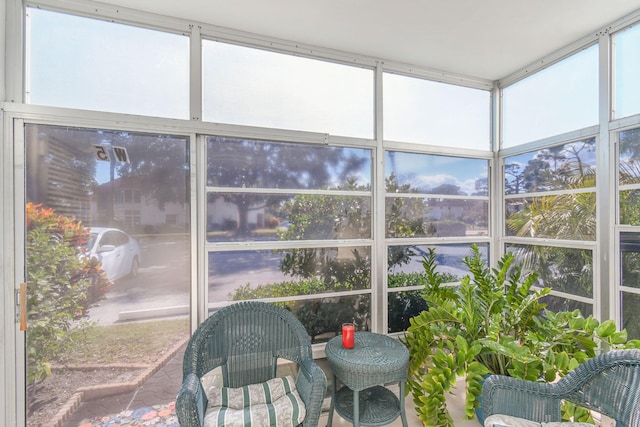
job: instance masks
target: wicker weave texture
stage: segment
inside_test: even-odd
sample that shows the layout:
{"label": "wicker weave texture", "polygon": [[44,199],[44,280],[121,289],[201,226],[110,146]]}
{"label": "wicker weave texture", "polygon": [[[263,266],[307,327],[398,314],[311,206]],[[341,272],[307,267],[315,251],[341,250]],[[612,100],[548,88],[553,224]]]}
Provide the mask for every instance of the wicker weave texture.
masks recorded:
{"label": "wicker weave texture", "polygon": [[248,301],[228,306],[216,312],[201,324],[192,336],[187,346],[183,361],[183,384],[176,401],[176,411],[182,427],[202,426],[203,416],[207,406],[206,396],[199,379],[208,372],[221,366],[224,387],[236,387],[263,382],[275,377],[278,359],[286,359],[298,364],[299,369],[296,384],[307,412],[303,426],[316,426],[319,418],[327,382],[325,374],[313,360],[311,346],[306,330],[296,317],[287,310],[264,302]]}
{"label": "wicker weave texture", "polygon": [[327,344],[325,350],[331,371],[346,385],[352,390],[362,390],[377,385],[391,382],[404,381],[407,376],[407,368],[409,360],[408,350],[397,340],[383,335],[367,332],[356,332],[355,337],[355,348],[346,350],[342,345],[340,336],[332,338]]}
{"label": "wicker weave texture", "polygon": [[495,375],[488,377],[484,384],[482,397],[483,413],[487,417],[493,414],[500,414],[518,417],[538,422],[561,421],[560,403],[563,399],[603,414],[616,420],[618,427],[640,427],[640,350],[615,350],[600,355],[586,361],[556,383],[551,384],[526,381],[508,377]]}

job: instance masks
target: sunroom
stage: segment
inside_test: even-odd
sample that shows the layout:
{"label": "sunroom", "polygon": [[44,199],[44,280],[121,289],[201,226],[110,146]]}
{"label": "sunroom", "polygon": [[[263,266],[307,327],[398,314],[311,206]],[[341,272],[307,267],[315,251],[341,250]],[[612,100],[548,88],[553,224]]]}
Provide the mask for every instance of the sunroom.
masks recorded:
{"label": "sunroom", "polygon": [[[318,361],[343,322],[355,322],[357,329],[401,338],[412,317],[425,309],[423,257],[434,247],[440,270],[459,278],[466,273],[463,262],[473,243],[491,267],[507,252],[513,252],[520,265],[539,274],[539,285],[553,289],[544,302],[556,310],[579,310],[602,321],[612,319],[633,338],[640,339],[640,78],[640,2],[571,1],[518,4],[506,0],[443,2],[258,2],[163,2],[143,0],[5,0],[0,7],[2,64],[0,71],[2,162],[2,294],[2,421],[8,426],[64,424],[57,416],[80,387],[133,382],[137,378],[178,353],[194,329],[213,312],[241,300],[261,300],[287,307],[306,327]],[[63,392],[52,380],[73,365],[83,366],[82,383]],[[59,248],[43,238],[54,229],[74,236],[75,247]]]}

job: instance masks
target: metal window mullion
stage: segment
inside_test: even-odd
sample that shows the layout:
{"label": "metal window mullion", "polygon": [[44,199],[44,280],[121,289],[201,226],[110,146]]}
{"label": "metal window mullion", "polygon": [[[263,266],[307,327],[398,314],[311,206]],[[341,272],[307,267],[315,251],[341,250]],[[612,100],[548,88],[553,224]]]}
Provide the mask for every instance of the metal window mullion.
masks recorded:
{"label": "metal window mullion", "polygon": [[196,25],[191,25],[191,32],[189,40],[189,50],[190,54],[189,63],[189,107],[191,120],[198,121],[202,121],[202,102],[203,96],[202,92],[203,88],[202,63],[202,54],[201,27]]}
{"label": "metal window mullion", "polygon": [[508,236],[503,239],[504,244],[535,246],[548,246],[565,248],[570,249],[582,249],[594,251],[594,260],[596,255],[597,241],[590,241],[570,240],[546,238],[524,237],[520,237]]}
{"label": "metal window mullion", "polygon": [[[570,300],[584,303],[594,305],[598,299],[595,296],[595,285],[593,289],[592,288],[593,296],[591,297],[586,297],[561,291],[555,290],[552,287],[549,295]],[[595,315],[595,305],[594,307],[594,317]]]}
{"label": "metal window mullion", "polygon": [[594,313],[595,317],[601,320],[615,319],[617,310],[616,283],[615,261],[616,257],[614,245],[617,239],[614,235],[616,222],[615,205],[616,198],[615,183],[612,174],[617,170],[615,161],[611,151],[609,124],[611,117],[611,90],[612,86],[611,71],[611,37],[607,29],[598,34],[599,52],[599,83],[598,87],[599,99],[598,117],[599,125],[599,132],[596,142],[596,170],[607,171],[609,173],[598,174],[596,182],[596,219],[597,223],[596,234],[596,248],[593,259],[600,262],[594,262],[594,296],[595,302]]}
{"label": "metal window mullion", "polygon": [[388,315],[388,306],[386,292],[388,286],[387,265],[386,227],[385,176],[384,112],[383,105],[384,91],[383,78],[384,74],[383,63],[378,62],[375,71],[374,89],[375,121],[375,149],[373,153],[373,194],[372,231],[374,244],[372,258],[373,262],[371,267],[372,293],[371,299],[372,323],[373,332],[387,333]]}
{"label": "metal window mullion", "polygon": [[231,242],[206,242],[205,245],[207,252],[247,251],[264,250],[312,249],[321,248],[356,247],[372,247],[374,243],[371,239],[356,240],[354,239],[344,239],[340,240],[306,240],[300,241],[296,240],[282,241],[253,241]]}
{"label": "metal window mullion", "polygon": [[543,197],[548,196],[560,196],[570,194],[574,194],[597,193],[597,186],[595,187],[589,187],[573,189],[552,190],[548,191],[535,192],[527,193],[509,194],[504,196],[506,200],[512,199],[535,198]]}
{"label": "metal window mullion", "polygon": [[[192,332],[203,321],[207,318],[208,284],[208,254],[205,246],[206,242],[207,217],[206,190],[206,180],[207,166],[206,147],[204,136],[195,134],[195,138],[191,137],[196,146],[191,148],[191,153],[195,153],[195,158],[192,162],[196,168],[196,198],[192,203],[192,211],[197,211],[196,220],[196,236],[194,240],[197,242],[197,250],[191,255],[197,257],[197,278],[195,283],[192,283],[191,290],[191,322]],[[194,230],[193,225],[190,229]]]}
{"label": "metal window mullion", "polygon": [[8,101],[14,103],[24,103],[25,81],[23,70],[25,66],[26,57],[23,53],[23,46],[26,51],[24,9],[20,0],[6,0],[6,8],[0,5],[0,9],[5,9],[0,12],[0,21],[5,29],[0,39],[1,45],[0,49],[4,54],[5,61],[1,64],[4,68],[0,71],[0,101]]}
{"label": "metal window mullion", "polygon": [[370,197],[372,195],[371,191],[330,190],[299,189],[265,188],[251,188],[229,187],[206,187],[207,193],[247,194],[262,194],[273,195],[277,194],[292,195],[322,195],[345,196],[366,196]]}
{"label": "metal window mullion", "polygon": [[491,198],[488,196],[466,195],[456,195],[440,194],[418,193],[386,193],[384,198],[407,198],[430,199],[444,199],[455,200],[453,199],[462,200],[476,200],[487,201]]}

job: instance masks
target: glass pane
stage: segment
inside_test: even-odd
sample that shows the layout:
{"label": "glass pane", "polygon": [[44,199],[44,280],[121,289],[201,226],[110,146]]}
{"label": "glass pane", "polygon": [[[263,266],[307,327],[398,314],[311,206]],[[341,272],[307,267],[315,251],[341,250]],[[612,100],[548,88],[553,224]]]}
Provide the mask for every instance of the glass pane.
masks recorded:
{"label": "glass pane", "polygon": [[517,194],[556,190],[594,187],[596,176],[596,149],[594,137],[589,139],[563,144],[510,157],[504,158],[505,184],[505,194]]}
{"label": "glass pane", "polygon": [[637,77],[640,73],[640,26],[636,25],[613,35],[614,56],[615,60],[614,69],[614,77],[615,91],[614,98],[615,102],[614,109],[614,118],[620,118],[640,113],[640,83]]}
{"label": "glass pane", "polygon": [[388,73],[383,73],[384,140],[415,142],[450,147],[490,150],[490,103],[491,99],[489,91],[470,88]]}
{"label": "glass pane", "polygon": [[210,136],[207,140],[207,159],[208,163],[207,186],[250,188],[307,189],[362,190],[370,191],[371,181],[371,151],[366,149],[320,146],[230,138]]}
{"label": "glass pane", "polygon": [[[468,269],[463,263],[463,259],[472,254],[469,244],[449,244],[445,245],[431,245],[389,246],[388,253],[388,333],[404,331],[409,327],[409,319],[427,308],[426,303],[422,295],[422,288],[428,281],[422,264],[424,256],[428,254],[429,247],[436,251],[436,271],[446,274],[446,282],[457,282],[468,273]],[[481,256],[486,262],[488,258],[488,244],[478,244]],[[420,286],[417,290],[405,291],[393,291],[394,288]]]}
{"label": "glass pane", "polygon": [[591,250],[555,247],[520,245],[506,245],[505,251],[514,253],[517,263],[522,266],[524,273],[535,272],[539,274],[537,285],[541,287],[548,287],[554,290],[566,293],[589,298],[593,297],[593,254]]}
{"label": "glass pane", "polygon": [[575,240],[586,240],[593,241],[596,237],[596,202],[595,191],[590,192],[511,199],[505,200],[506,235],[512,236]]}
{"label": "glass pane", "polygon": [[[433,248],[436,253],[436,271],[449,275],[449,282],[456,282],[468,273],[468,269],[463,262],[464,258],[472,255],[470,244],[465,243],[461,244],[421,245],[399,245],[389,246],[388,253],[388,287],[392,288],[412,286],[424,286],[427,280],[422,262],[424,256],[428,255],[429,248]],[[488,264],[488,244],[477,244],[481,257]]]}
{"label": "glass pane", "polygon": [[371,196],[319,195],[308,195],[225,193],[210,193],[208,197],[207,212],[207,237],[208,241],[277,240],[318,240],[341,239],[363,239],[371,237]]}
{"label": "glass pane", "polygon": [[229,301],[320,294],[330,292],[371,289],[371,252],[369,247],[334,247],[330,248],[309,248],[273,250],[209,252],[209,303]]}
{"label": "glass pane", "polygon": [[27,43],[27,102],[33,104],[185,119],[189,119],[189,38],[185,36],[93,19],[53,12],[35,8],[28,8]]}
{"label": "glass pane", "polygon": [[627,287],[640,288],[640,234],[636,233],[625,232],[620,234],[620,248],[621,270],[621,285]]}
{"label": "glass pane", "polygon": [[488,172],[489,164],[488,160],[402,152],[388,151],[385,154],[385,167],[386,189],[387,193],[418,193],[448,195],[473,195],[488,196]]}
{"label": "glass pane", "polygon": [[323,343],[338,335],[341,331],[342,323],[351,322],[355,324],[357,331],[371,331],[371,294],[364,294],[325,298],[316,298],[309,300],[292,301],[285,303],[276,303],[283,305],[299,319],[309,334],[312,343]]}
{"label": "glass pane", "polygon": [[632,184],[636,184],[640,183],[640,128],[637,128],[618,132],[619,150],[619,185]]}
{"label": "glass pane", "polygon": [[586,303],[565,298],[553,295],[548,295],[541,300],[542,302],[547,304],[547,309],[553,312],[570,311],[579,310],[583,317],[587,317],[593,314],[593,304]]}
{"label": "glass pane", "polygon": [[410,319],[428,308],[427,304],[422,295],[422,290],[414,290],[416,291],[388,292],[388,333],[390,333],[406,331],[410,324]]}
{"label": "glass pane", "polygon": [[640,190],[631,190],[627,191],[619,191],[619,205],[620,223],[628,225],[640,225]]}
{"label": "glass pane", "polygon": [[503,89],[503,147],[512,147],[528,142],[598,124],[598,45],[590,47]]}
{"label": "glass pane", "polygon": [[373,138],[374,105],[373,101],[374,77],[373,70],[355,67],[212,41],[204,40],[202,44],[203,80],[203,117],[204,121],[318,132],[347,136],[367,138]]}
{"label": "glass pane", "polygon": [[[187,137],[27,124],[25,128],[26,184],[26,262],[28,321],[26,340],[28,426],[46,424],[65,406],[78,387],[137,383],[153,394],[177,394],[180,382],[159,385],[139,382],[144,369],[122,370],[112,366],[134,363],[143,366],[162,366],[189,336],[190,258],[189,142]],[[107,414],[99,399],[82,402],[87,412]],[[90,372],[67,368],[74,365],[94,367]],[[65,367],[49,371],[51,366]]]}
{"label": "glass pane", "polygon": [[411,237],[443,237],[479,235],[488,236],[488,200],[472,200],[440,198],[436,199],[405,197],[387,197],[385,201],[386,208],[387,234],[388,238]]}
{"label": "glass pane", "polygon": [[626,329],[628,334],[628,339],[640,339],[640,295],[631,293],[621,292],[621,307],[622,323],[621,327]]}

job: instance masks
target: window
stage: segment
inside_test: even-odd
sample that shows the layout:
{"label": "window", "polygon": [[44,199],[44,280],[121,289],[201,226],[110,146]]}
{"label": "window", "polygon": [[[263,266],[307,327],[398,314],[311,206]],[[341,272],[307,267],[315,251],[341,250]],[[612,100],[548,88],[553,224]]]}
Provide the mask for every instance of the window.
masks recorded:
{"label": "window", "polygon": [[[25,229],[25,277],[29,287],[28,298],[29,326],[25,340],[26,408],[27,425],[41,425],[65,410],[70,394],[52,395],[51,388],[42,386],[44,375],[63,375],[49,370],[52,364],[63,364],[79,352],[75,344],[114,339],[126,350],[140,345],[140,337],[162,342],[153,352],[143,345],[148,354],[141,361],[139,353],[114,356],[116,352],[90,351],[83,355],[83,363],[102,365],[113,362],[159,363],[166,355],[166,349],[188,338],[192,267],[190,224],[191,213],[190,188],[189,137],[177,135],[29,123],[24,125],[24,145],[16,144],[25,155],[24,174],[25,211],[28,225]],[[118,209],[118,196],[142,194],[149,203],[143,210]],[[128,150],[128,162],[112,162],[95,154],[113,150],[111,145]],[[179,207],[181,223],[163,223],[166,212]],[[100,380],[107,384],[121,381],[121,377],[100,375]],[[153,235],[142,234],[146,229],[154,230]],[[162,331],[156,338],[149,338],[157,330]],[[93,409],[97,408],[94,402],[86,402]],[[174,384],[176,394],[180,385]]]}
{"label": "window", "polygon": [[[555,310],[569,310],[580,308],[585,317],[593,312],[592,303],[594,296],[593,248],[576,248],[570,241],[594,242],[596,238],[596,146],[594,137],[530,151],[504,159],[505,205],[505,236],[513,238],[513,242],[506,245],[504,250],[516,253],[516,259],[526,271],[537,271],[539,286],[550,288],[558,293],[547,298],[548,306]],[[545,238],[564,242],[552,246],[539,243]]]}
{"label": "window", "polygon": [[490,91],[474,89],[388,73],[384,73],[383,80],[384,139],[388,140],[420,143],[440,146],[486,150],[490,149]]}
{"label": "window", "polygon": [[503,89],[503,147],[509,147],[598,124],[598,46],[594,45],[520,81]]}
{"label": "window", "polygon": [[388,151],[386,151],[386,236],[390,238],[413,237],[446,237],[488,234],[488,160]]}
{"label": "window", "polygon": [[207,140],[207,223],[209,295],[209,307],[214,308],[236,300],[270,298],[285,304],[305,325],[313,341],[321,342],[334,336],[344,321],[356,321],[359,330],[369,329],[371,320],[371,246],[372,152],[368,149],[309,145],[271,141],[241,139],[210,136]]}
{"label": "window", "polygon": [[372,70],[250,48],[218,42],[203,40],[203,121],[317,132],[372,139],[374,113],[373,100],[374,74]]}
{"label": "window", "polygon": [[640,164],[637,153],[640,148],[640,127],[617,132],[617,137],[619,144],[618,172],[619,224],[629,230],[620,233],[619,242],[620,276],[620,285],[621,327],[627,328],[630,338],[640,339],[640,319],[638,307],[640,307],[640,283],[638,273],[640,269],[640,232],[637,228],[640,224],[640,212],[638,208],[640,204]]}
{"label": "window", "polygon": [[[387,243],[388,332],[401,332],[409,326],[409,319],[425,308],[421,292],[426,280],[422,259],[431,247],[436,249],[438,269],[451,275],[451,282],[459,280],[467,271],[461,260],[470,254],[470,243],[476,243],[487,260],[489,243],[477,243],[478,237],[488,236],[489,201],[488,160],[394,151],[386,151],[385,156],[385,171],[386,195],[385,224]],[[454,244],[442,244],[441,238],[468,239],[468,243]],[[399,239],[413,239],[415,244],[398,243]]]}
{"label": "window", "polygon": [[27,102],[33,104],[184,119],[189,118],[189,38],[185,36],[94,19],[53,12],[37,8],[28,8],[27,59]]}
{"label": "window", "polygon": [[613,35],[614,57],[614,97],[613,114],[614,118],[620,118],[640,113],[640,83],[637,77],[640,73],[640,56],[638,53],[640,50],[640,26],[636,25]]}

